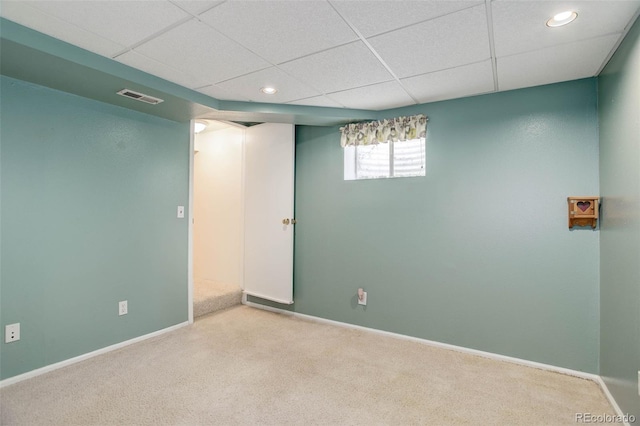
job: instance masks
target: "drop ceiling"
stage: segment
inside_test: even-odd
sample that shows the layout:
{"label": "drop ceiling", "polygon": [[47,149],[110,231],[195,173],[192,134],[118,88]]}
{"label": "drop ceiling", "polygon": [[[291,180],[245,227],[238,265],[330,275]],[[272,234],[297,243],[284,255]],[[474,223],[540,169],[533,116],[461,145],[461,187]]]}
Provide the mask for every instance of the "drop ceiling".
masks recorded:
{"label": "drop ceiling", "polygon": [[[521,1],[517,0],[471,1],[384,1],[344,0],[254,1],[244,0],[210,1],[187,0],[117,1],[27,1],[1,0],[0,14],[3,18],[219,100],[370,110],[379,110],[596,76],[607,62],[640,12],[640,0],[612,1]],[[565,27],[549,28],[544,24],[552,15],[569,9],[578,12],[578,19]],[[279,91],[270,97],[259,90],[266,86],[276,87]]]}

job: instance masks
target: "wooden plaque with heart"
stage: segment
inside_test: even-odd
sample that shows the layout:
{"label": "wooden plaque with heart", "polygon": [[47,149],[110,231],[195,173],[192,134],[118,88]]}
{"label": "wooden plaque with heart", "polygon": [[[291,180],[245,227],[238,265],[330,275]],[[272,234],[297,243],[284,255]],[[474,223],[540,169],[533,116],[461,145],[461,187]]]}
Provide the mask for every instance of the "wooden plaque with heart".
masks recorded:
{"label": "wooden plaque with heart", "polygon": [[598,214],[599,197],[590,196],[590,197],[567,197],[568,205],[568,225],[570,229],[576,226],[591,226],[594,230],[597,226]]}

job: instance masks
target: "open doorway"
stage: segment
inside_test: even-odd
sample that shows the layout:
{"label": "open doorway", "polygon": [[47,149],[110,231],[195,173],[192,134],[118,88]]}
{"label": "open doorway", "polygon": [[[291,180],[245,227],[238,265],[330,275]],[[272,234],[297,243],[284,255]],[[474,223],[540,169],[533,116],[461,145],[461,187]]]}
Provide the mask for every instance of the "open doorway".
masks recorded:
{"label": "open doorway", "polygon": [[246,123],[246,125],[208,121],[207,128],[193,136],[193,154],[191,158],[190,203],[193,221],[190,225],[189,242],[189,276],[188,280],[189,320],[241,303],[243,294],[284,304],[293,304],[293,282],[294,192],[294,160],[295,146],[293,125],[281,123]]}
{"label": "open doorway", "polygon": [[243,219],[244,215],[243,186],[243,155],[244,131],[242,127],[215,121],[198,121],[206,124],[206,128],[194,135],[193,185],[193,317],[196,318],[241,303],[243,281]]}

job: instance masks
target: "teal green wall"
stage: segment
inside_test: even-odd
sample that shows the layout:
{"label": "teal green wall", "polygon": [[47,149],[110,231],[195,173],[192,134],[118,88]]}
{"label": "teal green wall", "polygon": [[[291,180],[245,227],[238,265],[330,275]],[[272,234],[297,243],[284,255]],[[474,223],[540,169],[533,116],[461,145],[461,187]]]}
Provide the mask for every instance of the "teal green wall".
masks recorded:
{"label": "teal green wall", "polygon": [[[298,127],[296,135],[296,219],[294,282],[296,312],[593,373],[598,372],[599,316],[599,232],[588,229],[567,229],[567,195],[598,195],[598,140],[596,79],[585,80],[410,107],[381,113],[385,116],[420,113],[429,115],[426,178],[355,181],[343,181],[343,156],[337,128]],[[355,293],[360,286],[368,292],[367,308],[356,305]]]}
{"label": "teal green wall", "polygon": [[[0,343],[1,378],[6,378],[177,324],[187,320],[187,221],[176,219],[176,206],[188,204],[189,124],[178,123],[94,101],[2,76],[1,81],[1,218],[1,324],[21,323],[21,340],[10,344]],[[129,315],[117,316],[119,300],[128,300]]]}
{"label": "teal green wall", "polygon": [[601,228],[601,330],[600,373],[623,412],[640,417],[640,397],[638,393],[638,372],[640,368],[640,22],[636,22],[612,59],[599,77],[600,155],[600,182],[603,201],[603,214]]}

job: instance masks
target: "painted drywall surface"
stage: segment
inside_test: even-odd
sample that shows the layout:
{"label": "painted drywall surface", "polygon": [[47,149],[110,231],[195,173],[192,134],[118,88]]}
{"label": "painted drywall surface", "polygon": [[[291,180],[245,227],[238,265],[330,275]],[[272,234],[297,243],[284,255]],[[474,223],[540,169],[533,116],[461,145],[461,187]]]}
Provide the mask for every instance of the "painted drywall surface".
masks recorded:
{"label": "painted drywall surface", "polygon": [[600,182],[603,201],[601,232],[601,331],[600,373],[623,412],[640,417],[640,397],[638,393],[638,372],[640,368],[640,78],[640,21],[636,23],[599,78],[600,154]]}
{"label": "painted drywall surface", "polygon": [[243,238],[242,181],[242,154],[244,133],[242,129],[232,127],[222,130],[200,133],[195,138],[197,152],[194,159],[194,280],[208,280],[218,283],[242,285],[242,244]]}
{"label": "painted drywall surface", "polygon": [[[1,162],[1,324],[21,323],[21,341],[1,344],[1,377],[6,378],[180,323],[187,320],[187,220],[176,218],[177,205],[188,206],[189,126],[116,107],[2,76]],[[128,315],[118,317],[118,303],[128,299]]]}
{"label": "painted drywall surface", "polygon": [[[588,229],[568,230],[566,196],[598,194],[598,140],[595,79],[585,80],[386,111],[391,116],[421,113],[429,115],[426,177],[361,181],[343,181],[343,156],[337,128],[298,127],[296,137],[296,218],[294,284],[296,312],[593,373],[598,372],[599,304],[599,232]],[[366,308],[355,304],[358,286],[369,292]]]}

